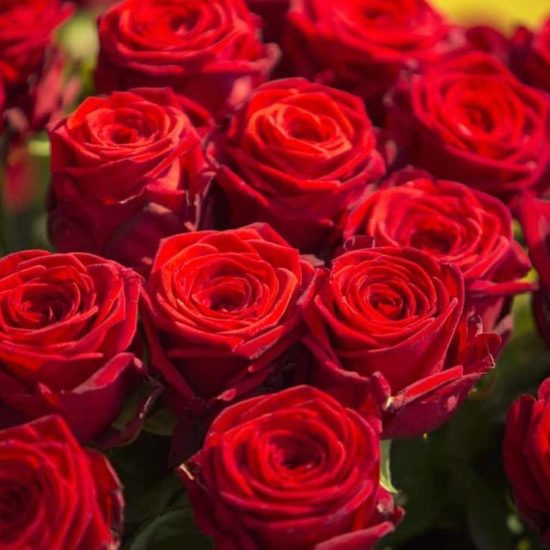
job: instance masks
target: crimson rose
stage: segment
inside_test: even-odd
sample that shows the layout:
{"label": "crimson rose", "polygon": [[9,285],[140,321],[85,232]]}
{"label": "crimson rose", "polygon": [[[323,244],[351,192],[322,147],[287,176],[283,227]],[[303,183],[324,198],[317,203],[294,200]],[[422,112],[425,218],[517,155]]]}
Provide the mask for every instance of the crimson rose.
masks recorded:
{"label": "crimson rose", "polygon": [[78,250],[100,254],[144,271],[149,269],[160,240],[165,237],[197,226],[201,203],[209,178],[199,135],[182,109],[182,105],[169,89],[137,89],[126,92],[115,92],[107,97],[89,97],[68,117],[50,129],[52,178],[49,212],[49,229],[52,242],[60,252]]}
{"label": "crimson rose", "polygon": [[364,194],[384,172],[383,160],[377,151],[374,132],[360,99],[344,92],[299,78],[277,80],[263,85],[254,91],[249,101],[233,116],[222,140],[218,158],[223,162],[216,178],[228,201],[230,225],[235,227],[258,220],[269,223],[294,246],[308,252],[321,250],[334,235],[337,224],[349,206]]}
{"label": "crimson rose", "polygon": [[266,80],[278,56],[276,45],[263,45],[258,38],[259,23],[256,17],[249,12],[243,0],[201,0],[191,3],[178,0],[126,0],[113,6],[99,20],[100,51],[95,81],[100,93],[145,86],[167,86],[207,107],[215,116],[222,116],[244,100],[254,87]]}
{"label": "crimson rose", "polygon": [[197,523],[202,530],[215,538],[218,548],[228,550],[273,550],[286,547],[295,550],[368,550],[383,536],[391,530],[402,513],[393,509],[392,497],[379,484],[379,437],[371,425],[352,410],[346,409],[326,394],[309,386],[299,386],[275,394],[258,397],[232,406],[221,413],[211,426],[202,449],[187,463],[179,468],[187,487]]}
{"label": "crimson rose", "polygon": [[168,385],[167,402],[179,416],[190,410],[195,414],[206,414],[207,407],[232,400],[256,388],[273,372],[289,348],[303,336],[302,316],[298,306],[312,300],[314,267],[304,259],[267,225],[256,224],[240,229],[225,231],[202,231],[173,236],[162,241],[146,286],[143,315],[151,354],[151,365],[162,373]]}
{"label": "crimson rose", "polygon": [[358,234],[372,237],[377,246],[409,246],[423,250],[443,262],[455,264],[462,272],[465,281],[468,301],[482,318],[485,331],[491,331],[508,308],[504,307],[515,294],[531,290],[533,285],[517,280],[527,274],[530,264],[523,250],[513,238],[511,215],[507,207],[498,199],[455,182],[435,179],[420,171],[406,170],[392,176],[388,182],[391,187],[376,192],[357,206],[347,219],[344,232],[344,240]]}
{"label": "crimson rose", "polygon": [[540,288],[533,296],[533,307],[534,315],[538,328],[548,347],[550,347],[550,200],[539,199],[529,196],[524,196],[514,204],[515,210],[523,229],[523,232],[532,262],[538,274]]}
{"label": "crimson rose", "polygon": [[522,517],[538,529],[541,535],[542,543],[546,545],[550,544],[550,466],[548,461],[550,434],[550,379],[546,379],[539,388],[537,399],[529,395],[525,395],[516,400],[509,410],[503,446],[504,464],[506,472],[512,486],[516,504]]}
{"label": "crimson rose", "polygon": [[289,26],[285,51],[293,63],[296,73],[351,92],[365,99],[370,114],[377,120],[381,118],[383,95],[392,85],[402,69],[410,65],[429,65],[463,44],[464,40],[461,31],[452,27],[445,19],[424,0],[344,0],[332,3],[325,0],[296,0],[292,5],[288,18]]}
{"label": "crimson rose", "polygon": [[0,546],[6,550],[17,550],[35,548],[54,550],[92,550],[117,548],[123,525],[123,507],[122,486],[106,458],[94,451],[82,449],[61,417],[49,416],[21,426],[0,431],[0,501],[1,505],[0,524]]}
{"label": "crimson rose", "polygon": [[473,52],[428,68],[421,74],[408,74],[401,79],[393,96],[393,108],[389,114],[388,131],[400,147],[403,161],[425,169],[437,177],[455,180],[508,200],[514,195],[531,189],[542,190],[548,187],[550,155],[550,103],[543,94],[520,83],[504,65],[488,54]]}
{"label": "crimson rose", "polygon": [[492,356],[501,341],[497,335],[483,333],[480,319],[465,308],[464,285],[462,274],[457,266],[443,263],[425,252],[416,249],[396,247],[364,248],[361,237],[348,243],[343,254],[335,258],[312,304],[304,309],[310,333],[304,341],[314,355],[309,381],[334,395],[345,404],[361,411],[366,396],[372,391],[377,393],[384,416],[384,433],[386,437],[414,437],[435,429],[448,419],[473,386],[494,364]]}
{"label": "crimson rose", "polygon": [[109,260],[83,253],[55,254],[43,251],[22,251],[0,258],[0,425],[7,426],[55,412],[63,415],[79,439],[87,441],[102,433],[117,418],[126,397],[144,368],[129,349],[135,337],[141,281],[137,274]]}

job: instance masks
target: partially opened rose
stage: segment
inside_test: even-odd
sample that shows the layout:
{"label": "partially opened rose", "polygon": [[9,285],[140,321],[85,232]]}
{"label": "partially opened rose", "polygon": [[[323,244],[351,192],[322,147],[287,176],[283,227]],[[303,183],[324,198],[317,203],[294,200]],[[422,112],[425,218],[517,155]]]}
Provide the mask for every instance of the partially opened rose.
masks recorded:
{"label": "partially opened rose", "polygon": [[512,68],[524,82],[530,85],[541,89],[550,93],[550,18],[548,18],[537,32],[533,32],[526,28],[522,27],[517,30],[511,42],[511,47],[510,60]]}
{"label": "partially opened rose", "polygon": [[539,278],[539,290],[533,295],[533,309],[535,318],[539,331],[546,343],[550,348],[550,200],[540,199],[530,196],[524,196],[514,204],[516,214],[521,224],[525,240],[528,247],[530,256]]}
{"label": "partially opened rose", "polygon": [[50,416],[18,427],[0,431],[0,500],[1,504],[0,525],[0,546],[6,550],[18,550],[34,548],[53,550],[93,550],[118,548],[123,526],[123,506],[122,487],[114,471],[105,457],[95,451],[82,449],[61,417]]}
{"label": "partially opened rose", "polygon": [[393,509],[392,497],[379,484],[379,438],[373,426],[353,411],[345,408],[325,393],[307,386],[299,386],[275,394],[254,398],[232,406],[220,414],[211,426],[202,449],[180,468],[199,528],[214,538],[218,548],[249,550],[291,548],[295,550],[367,550],[394,527],[402,512]]}
{"label": "partially opened rose", "polygon": [[250,99],[231,119],[227,130],[222,137],[217,157],[222,164],[216,178],[228,202],[229,223],[232,227],[260,220],[268,223],[293,245],[305,252],[320,252],[334,238],[338,223],[348,208],[369,190],[384,172],[383,160],[377,151],[374,131],[360,99],[344,92],[299,78],[278,80],[266,84],[255,90]]}
{"label": "partially opened rose", "polygon": [[149,269],[161,238],[197,227],[210,175],[201,147],[201,138],[184,110],[181,103],[169,89],[137,89],[126,92],[116,92],[106,97],[88,97],[73,114],[56,124],[50,131],[52,176],[49,210],[49,231],[52,242],[59,251],[86,251],[112,258],[145,272]]}
{"label": "partially opened rose", "polygon": [[304,329],[299,305],[308,303],[312,297],[315,268],[266,224],[256,224],[239,229],[224,231],[202,231],[173,236],[162,242],[146,285],[144,304],[144,321],[150,348],[152,366],[162,373],[167,385],[166,400],[178,416],[187,411],[201,415],[255,389],[284,362],[284,358],[291,348],[303,335]]}
{"label": "partially opened rose", "polygon": [[545,545],[550,544],[550,467],[548,463],[550,432],[550,381],[548,378],[539,388],[537,398],[527,395],[522,396],[514,402],[508,413],[503,448],[505,470],[512,486],[514,499],[521,516],[538,530],[541,536],[541,542]]}
{"label": "partially opened rose", "polygon": [[441,262],[425,252],[411,248],[394,247],[362,248],[361,238],[347,244],[348,250],[334,259],[312,304],[304,309],[310,333],[304,340],[314,357],[308,380],[337,397],[345,404],[361,411],[366,395],[376,391],[383,414],[385,437],[418,436],[436,428],[449,418],[474,385],[494,364],[492,356],[501,341],[497,335],[484,333],[478,316],[465,309],[464,282],[458,266]]}
{"label": "partially opened rose", "polygon": [[400,71],[408,66],[429,65],[463,44],[464,39],[460,30],[454,28],[426,0],[344,0],[334,3],[323,0],[298,0],[293,2],[288,17],[288,31],[285,51],[293,63],[296,74],[317,80],[351,92],[365,99],[369,114],[378,120],[382,118],[382,97],[393,84]]}
{"label": "partially opened rose", "polygon": [[524,251],[513,238],[511,214],[506,206],[498,199],[455,182],[435,179],[420,171],[406,170],[392,176],[387,182],[391,187],[377,191],[358,205],[347,219],[344,232],[344,240],[358,234],[372,237],[377,246],[409,246],[423,250],[443,262],[455,264],[463,273],[467,294],[467,303],[474,306],[483,320],[486,331],[492,330],[505,313],[509,313],[508,303],[514,295],[531,290],[533,285],[519,280],[529,272],[530,263]]}
{"label": "partially opened rose", "polygon": [[550,139],[550,102],[544,94],[521,83],[500,61],[485,53],[475,52],[459,56],[429,68],[419,74],[413,73],[402,76],[393,97],[393,107],[389,112],[388,131],[400,147],[401,161],[426,169],[435,176],[460,182],[507,200],[520,193],[531,190],[542,192],[549,187]]}
{"label": "partially opened rose", "polygon": [[102,433],[118,416],[129,393],[134,387],[144,369],[130,348],[136,334],[137,318],[141,281],[137,274],[111,261],[87,254],[56,254],[43,251],[22,251],[0,258],[0,426],[6,426],[53,413],[63,415],[79,440],[87,441]]}
{"label": "partially opened rose", "polygon": [[259,33],[259,21],[247,8],[243,0],[200,0],[193,2],[182,2],[178,0],[126,0],[113,6],[99,20],[100,51],[95,79],[97,88],[101,93],[146,86],[171,86],[177,93],[191,98],[207,108],[220,118],[245,99],[252,89],[267,79],[278,56],[277,46],[261,44]]}

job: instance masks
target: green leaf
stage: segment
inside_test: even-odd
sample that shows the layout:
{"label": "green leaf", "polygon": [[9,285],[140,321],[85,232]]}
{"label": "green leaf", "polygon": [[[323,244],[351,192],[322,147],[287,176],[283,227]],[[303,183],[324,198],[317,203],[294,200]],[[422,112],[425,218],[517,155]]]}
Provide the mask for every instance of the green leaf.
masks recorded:
{"label": "green leaf", "polygon": [[385,440],[381,442],[380,478],[380,483],[385,489],[391,493],[396,494],[399,492],[393,485],[391,477],[391,462],[390,458],[391,450],[391,440]]}

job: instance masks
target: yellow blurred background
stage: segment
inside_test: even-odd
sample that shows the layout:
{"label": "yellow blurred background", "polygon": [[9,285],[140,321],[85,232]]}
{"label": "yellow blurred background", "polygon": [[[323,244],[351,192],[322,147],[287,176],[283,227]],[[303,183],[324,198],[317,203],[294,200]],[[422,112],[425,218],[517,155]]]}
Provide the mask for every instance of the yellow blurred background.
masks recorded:
{"label": "yellow blurred background", "polygon": [[453,19],[465,23],[490,23],[498,26],[504,31],[509,31],[519,24],[535,27],[539,25],[543,18],[550,16],[550,0],[432,0],[432,4],[447,12]]}

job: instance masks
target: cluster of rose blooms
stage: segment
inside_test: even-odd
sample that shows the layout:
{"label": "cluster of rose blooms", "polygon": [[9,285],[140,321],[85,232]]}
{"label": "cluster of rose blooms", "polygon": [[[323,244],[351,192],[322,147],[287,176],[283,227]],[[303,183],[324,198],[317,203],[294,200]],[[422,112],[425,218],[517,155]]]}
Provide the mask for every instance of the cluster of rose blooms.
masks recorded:
{"label": "cluster of rose blooms", "polygon": [[[520,28],[512,40],[487,27],[468,29],[450,23],[423,0],[253,0],[125,0],[104,11],[98,21],[100,49],[95,77],[96,93],[64,118],[55,115],[48,127],[51,149],[51,183],[48,201],[48,230],[55,251],[20,251],[0,259],[0,445],[0,547],[5,548],[92,549],[116,546],[122,531],[123,504],[120,483],[104,456],[85,447],[105,448],[134,438],[158,394],[178,420],[172,444],[199,528],[216,539],[219,549],[365,550],[395,527],[403,513],[380,483],[380,439],[422,436],[446,422],[479,380],[491,370],[512,329],[510,303],[519,293],[534,292],[534,313],[541,333],[550,343],[550,203],[542,198],[550,189],[550,23],[535,33]],[[0,74],[6,136],[42,127],[71,97],[71,87],[61,80],[62,58],[52,51],[52,32],[72,11],[58,0],[15,0],[0,6]],[[550,473],[547,462],[550,431],[550,382],[544,383],[537,399],[524,395],[510,408],[504,445],[504,461],[521,515],[539,527],[543,540],[550,542]],[[120,430],[112,427],[130,397],[145,383],[156,389],[137,406],[136,417]],[[531,259],[513,237],[512,217],[519,219]],[[540,275],[538,285],[524,279],[532,263]]]}

